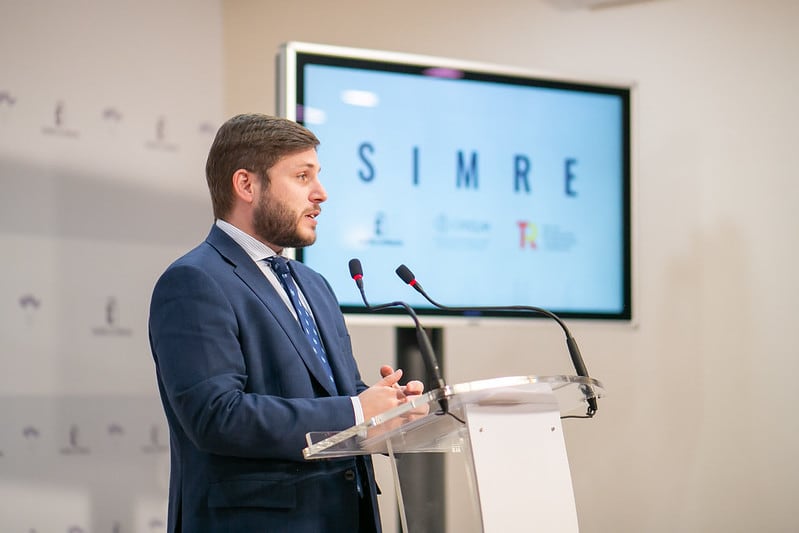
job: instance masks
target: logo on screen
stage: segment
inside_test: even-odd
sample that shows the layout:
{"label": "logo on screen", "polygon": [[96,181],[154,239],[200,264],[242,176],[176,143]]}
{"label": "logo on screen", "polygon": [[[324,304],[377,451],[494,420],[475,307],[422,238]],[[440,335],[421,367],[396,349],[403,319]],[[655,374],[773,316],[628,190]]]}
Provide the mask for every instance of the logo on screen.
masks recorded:
{"label": "logo on screen", "polygon": [[383,212],[376,212],[372,221],[372,236],[364,241],[367,244],[373,246],[401,246],[403,243],[402,239],[398,238],[394,233],[387,215]]}
{"label": "logo on screen", "polygon": [[433,220],[434,236],[434,243],[439,249],[462,250],[484,250],[489,246],[491,233],[491,223],[487,220],[469,217],[454,216],[442,213]]}
{"label": "logo on screen", "polygon": [[384,224],[385,216],[382,212],[378,212],[374,219],[374,235],[377,237],[382,237],[384,233],[384,227],[383,229]]}
{"label": "logo on screen", "polygon": [[517,224],[519,231],[519,247],[522,249],[526,248],[537,249],[538,230],[538,226],[534,223],[527,221],[518,221]]}

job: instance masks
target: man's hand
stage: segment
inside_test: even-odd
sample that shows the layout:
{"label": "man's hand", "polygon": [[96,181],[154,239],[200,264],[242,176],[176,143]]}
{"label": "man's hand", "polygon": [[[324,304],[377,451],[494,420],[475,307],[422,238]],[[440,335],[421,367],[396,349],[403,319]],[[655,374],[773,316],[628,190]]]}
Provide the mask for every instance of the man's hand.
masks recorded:
{"label": "man's hand", "polygon": [[[408,382],[405,386],[393,385],[397,391],[397,395],[400,404],[413,400],[422,394],[424,390],[424,385],[421,381],[413,380]],[[428,404],[423,404],[407,412],[402,415],[405,420],[411,420],[428,414],[429,408]],[[381,375],[385,377],[395,372],[391,366],[385,365],[380,368]]]}
{"label": "man's hand", "polygon": [[[423,382],[417,380],[413,380],[408,382],[405,386],[396,385],[395,387],[399,390],[398,395],[399,399],[406,401],[410,398],[407,397],[422,395],[424,388]],[[394,373],[394,369],[390,365],[383,365],[380,369],[381,376],[385,377]],[[399,403],[404,403],[403,401]]]}
{"label": "man's hand", "polygon": [[400,386],[398,382],[401,378],[403,371],[399,369],[395,370],[389,365],[385,365],[380,368],[381,380],[361,393],[359,397],[365,420],[368,420],[377,415],[405,403],[409,400],[422,394],[424,389],[423,382],[416,380],[409,381],[405,386]]}
{"label": "man's hand", "polygon": [[[398,382],[402,375],[401,368],[395,371],[387,366],[383,366],[381,370],[382,379],[358,395],[364,415],[364,419],[368,421],[373,417],[381,413],[396,407],[405,400]],[[384,374],[383,369],[388,369],[391,371]]]}

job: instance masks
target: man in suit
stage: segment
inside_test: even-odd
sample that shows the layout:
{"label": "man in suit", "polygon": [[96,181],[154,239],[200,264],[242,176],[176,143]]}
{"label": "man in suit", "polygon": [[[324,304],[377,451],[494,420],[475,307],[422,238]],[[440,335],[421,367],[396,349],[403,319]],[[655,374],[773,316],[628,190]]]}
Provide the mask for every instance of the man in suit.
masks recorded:
{"label": "man in suit", "polygon": [[386,365],[379,370],[384,378],[369,388],[361,379],[338,303],[326,279],[302,264],[280,258],[283,249],[306,246],[315,242],[317,219],[327,195],[318,178],[317,139],[311,132],[293,121],[262,115],[238,115],[221,126],[209,152],[206,174],[216,220],[205,241],[169,266],[154,288],[150,312],[150,340],[160,394],[170,429],[171,461],[168,532],[293,532],[380,532],[373,470],[369,457],[305,461],[302,456],[307,431],[340,431],[421,394],[422,383],[415,381],[399,387],[401,372]]}

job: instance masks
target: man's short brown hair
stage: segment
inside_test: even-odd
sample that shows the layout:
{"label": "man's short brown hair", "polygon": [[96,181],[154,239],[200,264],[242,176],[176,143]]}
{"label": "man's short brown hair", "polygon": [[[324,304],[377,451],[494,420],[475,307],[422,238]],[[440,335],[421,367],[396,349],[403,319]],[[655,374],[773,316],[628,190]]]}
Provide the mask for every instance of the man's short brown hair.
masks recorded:
{"label": "man's short brown hair", "polygon": [[230,119],[220,127],[210,149],[206,165],[206,177],[210,193],[215,218],[223,218],[228,214],[233,204],[232,176],[238,169],[244,169],[257,174],[264,180],[268,180],[267,171],[284,156],[319,146],[319,140],[310,130],[291,120],[260,114],[241,114]]}

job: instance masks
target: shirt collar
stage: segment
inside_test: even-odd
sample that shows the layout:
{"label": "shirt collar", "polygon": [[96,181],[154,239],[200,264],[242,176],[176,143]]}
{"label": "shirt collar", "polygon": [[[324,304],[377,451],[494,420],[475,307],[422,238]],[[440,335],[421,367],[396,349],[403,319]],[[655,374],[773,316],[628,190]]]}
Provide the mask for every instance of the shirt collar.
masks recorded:
{"label": "shirt collar", "polygon": [[223,231],[229,236],[256,262],[278,254],[266,245],[235,226],[221,219],[217,219],[215,223],[217,227]]}

